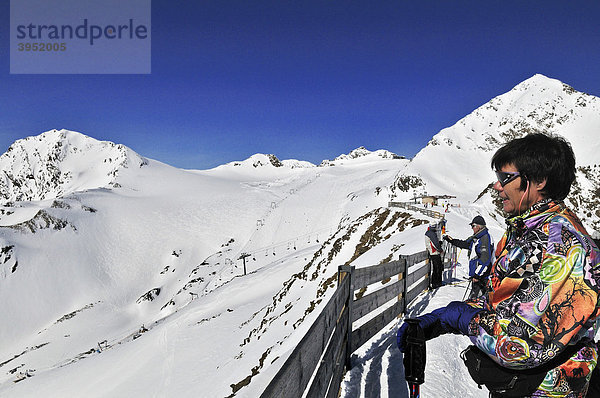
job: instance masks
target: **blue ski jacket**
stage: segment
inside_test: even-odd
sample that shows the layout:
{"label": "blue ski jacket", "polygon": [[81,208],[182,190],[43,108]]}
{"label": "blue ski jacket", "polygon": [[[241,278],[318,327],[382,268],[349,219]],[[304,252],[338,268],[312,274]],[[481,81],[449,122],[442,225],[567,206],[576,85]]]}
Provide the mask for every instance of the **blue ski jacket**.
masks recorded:
{"label": "blue ski jacket", "polygon": [[490,274],[491,266],[493,259],[493,242],[491,237],[487,228],[484,227],[482,230],[465,240],[455,239],[449,239],[449,242],[454,245],[461,248],[468,249],[470,253],[469,270],[469,277],[486,277]]}

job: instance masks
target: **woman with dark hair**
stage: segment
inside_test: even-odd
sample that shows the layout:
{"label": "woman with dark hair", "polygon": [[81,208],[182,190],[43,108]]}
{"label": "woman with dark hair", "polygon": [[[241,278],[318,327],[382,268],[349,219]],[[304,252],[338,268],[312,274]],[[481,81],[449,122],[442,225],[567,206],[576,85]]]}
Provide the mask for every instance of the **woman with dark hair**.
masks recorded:
{"label": "woman with dark hair", "polygon": [[[531,135],[511,141],[497,151],[492,159],[492,166],[497,172],[509,174],[502,174],[506,179],[504,183],[494,187],[500,194],[504,186],[518,178],[520,182],[516,187],[513,183],[510,188],[516,189],[527,196],[526,201],[521,203],[521,208],[515,209],[513,203],[509,203],[507,208],[504,201],[504,211],[510,214],[520,213],[539,201],[541,197],[558,201],[565,199],[575,178],[575,158],[569,143],[561,137],[551,137],[540,133]],[[535,183],[541,186],[528,189],[531,183]]]}
{"label": "woman with dark hair", "polygon": [[[509,214],[507,230],[496,248],[496,260],[492,269],[488,293],[479,298],[463,302],[452,302],[447,306],[418,318],[427,338],[432,338],[444,333],[458,333],[470,336],[474,344],[462,354],[471,375],[478,383],[487,385],[493,397],[585,397],[598,359],[598,347],[593,341],[600,309],[600,252],[576,215],[561,202],[566,197],[575,178],[575,159],[569,143],[561,137],[538,134],[531,134],[511,141],[498,150],[491,160],[498,179],[494,187],[502,201],[504,211]],[[403,352],[406,342],[406,329],[404,325],[398,330],[398,345]]]}

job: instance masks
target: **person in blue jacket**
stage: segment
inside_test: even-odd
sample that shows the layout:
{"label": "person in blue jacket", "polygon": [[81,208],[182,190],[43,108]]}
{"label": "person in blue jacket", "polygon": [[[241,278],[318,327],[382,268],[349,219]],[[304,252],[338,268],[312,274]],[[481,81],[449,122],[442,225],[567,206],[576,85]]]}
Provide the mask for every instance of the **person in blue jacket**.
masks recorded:
{"label": "person in blue jacket", "polygon": [[465,240],[455,239],[447,235],[442,238],[453,245],[464,249],[468,249],[470,254],[469,269],[469,276],[472,281],[472,290],[469,298],[475,298],[485,293],[488,280],[490,274],[493,257],[493,243],[485,222],[482,216],[476,215],[470,224],[473,230],[473,235]]}

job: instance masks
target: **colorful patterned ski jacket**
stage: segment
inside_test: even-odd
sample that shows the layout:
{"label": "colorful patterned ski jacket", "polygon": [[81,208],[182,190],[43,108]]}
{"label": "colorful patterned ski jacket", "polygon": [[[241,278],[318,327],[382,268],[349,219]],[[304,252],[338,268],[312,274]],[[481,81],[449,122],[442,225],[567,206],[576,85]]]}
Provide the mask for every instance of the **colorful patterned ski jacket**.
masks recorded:
{"label": "colorful patterned ski jacket", "polygon": [[598,359],[598,348],[592,340],[598,328],[598,316],[600,312],[600,253],[574,213],[561,202],[545,200],[539,202],[524,214],[507,220],[508,227],[496,250],[496,260],[493,266],[490,280],[491,290],[487,295],[468,301],[471,306],[487,310],[473,318],[470,324],[470,334],[474,344],[502,366],[513,369],[534,368],[551,360],[568,345],[583,342],[583,347],[564,363],[549,371],[533,397],[584,397],[594,368]]}

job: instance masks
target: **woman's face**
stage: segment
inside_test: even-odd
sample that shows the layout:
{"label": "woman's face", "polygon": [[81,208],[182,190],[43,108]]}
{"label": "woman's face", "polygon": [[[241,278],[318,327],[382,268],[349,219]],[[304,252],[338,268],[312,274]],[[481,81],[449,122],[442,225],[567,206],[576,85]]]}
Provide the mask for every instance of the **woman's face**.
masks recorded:
{"label": "woman's face", "polygon": [[[527,187],[524,191],[520,189],[521,181],[524,177],[519,175],[518,177],[502,186],[498,180],[492,187],[497,191],[500,198],[503,199],[503,210],[510,215],[516,215],[521,214],[531,207],[534,204],[543,199],[543,195],[539,191],[546,183],[540,184],[527,182]],[[499,171],[513,173],[518,171],[514,164],[509,164],[502,167]]]}

